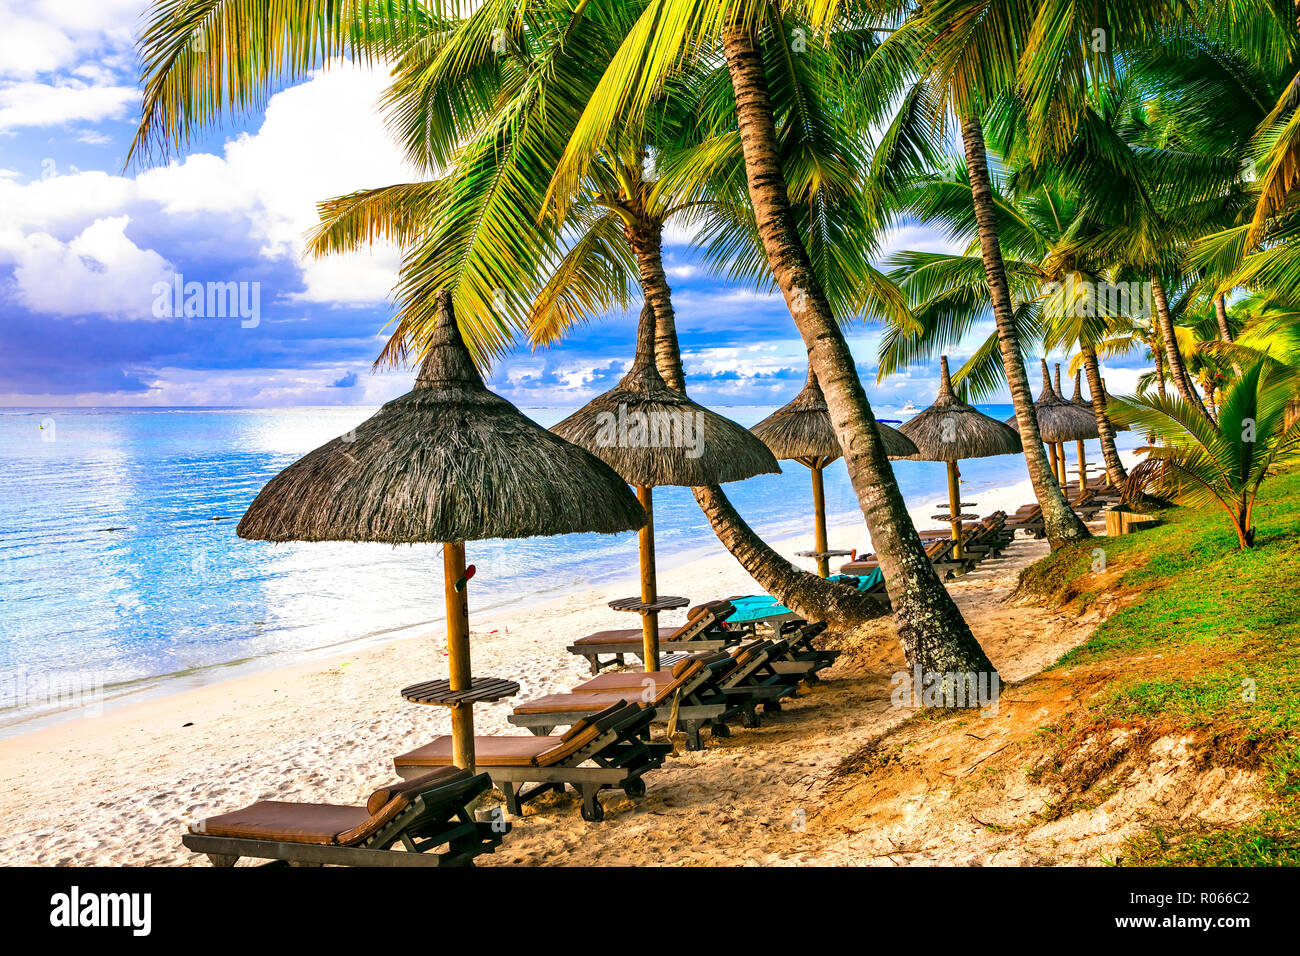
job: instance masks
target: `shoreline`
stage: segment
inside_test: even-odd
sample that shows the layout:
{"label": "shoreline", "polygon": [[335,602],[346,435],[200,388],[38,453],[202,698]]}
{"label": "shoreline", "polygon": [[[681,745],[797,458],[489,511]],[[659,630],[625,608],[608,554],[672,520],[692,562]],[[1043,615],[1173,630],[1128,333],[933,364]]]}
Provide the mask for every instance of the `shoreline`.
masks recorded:
{"label": "shoreline", "polygon": [[[119,712],[173,699],[230,683],[338,665],[373,648],[441,636],[442,613],[435,613],[427,621],[366,635],[308,650],[280,651],[202,667],[194,671],[151,676],[100,689],[102,695],[89,705],[61,707],[0,722],[0,760],[9,741],[80,725],[82,721],[99,720]],[[567,602],[571,594],[551,596],[525,595],[475,614],[471,603],[471,624],[473,632],[492,632],[497,624],[508,629],[512,619]],[[1001,509],[1010,513],[1034,496],[1029,478],[1013,484],[970,490],[989,503],[978,506],[982,515]],[[674,569],[684,569],[721,560],[730,561],[754,589],[758,587],[714,537],[705,542],[668,555],[675,562]],[[855,520],[842,515],[827,515],[830,545],[870,550],[870,537],[859,513]],[[639,589],[638,571],[634,568],[591,579],[579,591],[590,595],[625,590],[630,594]],[[794,557],[794,551],[812,548],[812,530],[764,540],[773,548],[805,570],[815,569],[812,560]],[[918,530],[947,527],[929,517],[934,505],[918,504],[907,508]],[[1130,451],[1120,451],[1127,467],[1138,457]],[[114,687],[144,685],[114,694]],[[615,615],[609,627],[623,626]],[[435,599],[430,610],[441,608]],[[282,654],[293,659],[276,661]]]}

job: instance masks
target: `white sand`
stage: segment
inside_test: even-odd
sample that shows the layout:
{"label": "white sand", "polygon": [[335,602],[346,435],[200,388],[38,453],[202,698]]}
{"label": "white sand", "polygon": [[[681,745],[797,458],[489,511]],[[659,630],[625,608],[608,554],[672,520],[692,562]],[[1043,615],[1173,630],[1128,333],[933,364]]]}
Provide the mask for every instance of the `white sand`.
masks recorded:
{"label": "white sand", "polygon": [[[402,702],[397,690],[411,682],[447,676],[441,629],[355,653],[225,681],[0,741],[0,865],[183,864],[201,862],[179,844],[188,822],[266,798],[359,804],[375,787],[393,779],[391,758],[450,730],[446,711]],[[777,782],[813,780],[853,747],[823,722],[799,721],[802,708],[846,694],[833,679],[754,732],[737,729],[731,739],[712,742],[702,753],[680,753],[648,781],[650,793],[636,804],[610,794],[598,853],[569,796],[544,799],[524,816],[493,860],[500,862],[745,862],[769,856],[768,850],[751,845],[755,830],[790,812]],[[529,609],[472,615],[473,673],[519,680],[521,700],[568,688],[587,677],[586,663],[563,649],[573,638],[602,628],[635,626],[637,618],[607,610],[605,601],[635,592],[634,576],[625,581]],[[754,580],[718,545],[717,553],[681,565],[660,567],[660,593],[686,595],[694,603],[735,593],[756,593]],[[978,635],[1001,668],[1004,664],[981,632],[979,621],[1011,613],[990,608],[1014,584],[1014,571],[1046,550],[1039,542],[1016,542],[1009,557],[960,580],[953,588]],[[906,715],[880,699],[865,704],[850,696],[833,707],[854,740]],[[978,495],[981,511],[1013,510],[1031,498],[1027,483]],[[506,722],[510,701],[475,708],[477,733],[525,733]],[[753,806],[735,838],[722,839],[733,823],[721,821],[718,799],[743,792]],[[861,523],[832,529],[831,546],[867,546],[865,527]],[[786,555],[811,546],[811,534],[776,543]],[[857,673],[851,686],[887,681],[887,673]],[[930,503],[915,508],[918,527],[932,527]],[[702,830],[689,816],[707,812],[711,824]],[[680,624],[684,611],[662,616],[663,624]],[[759,743],[787,742],[766,757]],[[1039,624],[1016,621],[1024,638]],[[877,626],[885,644],[892,641],[887,622]],[[673,838],[656,843],[649,834],[670,831]]]}

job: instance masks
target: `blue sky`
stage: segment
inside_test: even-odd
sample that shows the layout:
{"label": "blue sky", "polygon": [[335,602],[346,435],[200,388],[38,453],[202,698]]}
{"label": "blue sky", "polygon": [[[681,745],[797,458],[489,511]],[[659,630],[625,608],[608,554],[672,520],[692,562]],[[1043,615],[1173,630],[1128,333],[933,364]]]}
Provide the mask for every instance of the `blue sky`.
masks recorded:
{"label": "blue sky", "polygon": [[[167,165],[121,170],[140,104],[132,39],[145,5],[141,0],[0,0],[0,229],[0,405],[217,405],[374,404],[405,392],[414,376],[408,370],[371,374],[371,364],[383,343],[398,255],[391,248],[314,262],[302,259],[303,234],[315,221],[314,203],[352,190],[411,179],[413,174],[388,136],[374,104],[386,81],[382,72],[340,64],[272,97],[265,111],[227,123]],[[779,297],[727,283],[702,271],[683,230],[671,230],[666,255],[690,392],[706,405],[779,404],[797,392],[805,375],[805,350]],[[491,371],[491,386],[517,404],[575,406],[614,384],[626,366],[632,346],[634,310],[582,329],[560,347],[512,354]],[[179,274],[189,283],[257,283],[261,318],[253,328],[237,319],[159,315],[157,288]],[[847,331],[873,402],[926,404],[933,391],[933,369],[919,368],[874,385],[877,333],[860,325]],[[946,249],[937,233],[916,226],[888,236],[883,248]],[[1136,369],[1110,369],[1108,383],[1114,392],[1129,391]]]}

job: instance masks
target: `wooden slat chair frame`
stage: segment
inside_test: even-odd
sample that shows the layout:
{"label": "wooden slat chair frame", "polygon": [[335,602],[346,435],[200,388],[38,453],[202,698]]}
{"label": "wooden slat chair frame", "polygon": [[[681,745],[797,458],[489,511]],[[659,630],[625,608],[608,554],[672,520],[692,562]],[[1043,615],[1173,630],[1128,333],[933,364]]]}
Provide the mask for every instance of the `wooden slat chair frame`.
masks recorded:
{"label": "wooden slat chair frame", "polygon": [[[810,683],[818,681],[818,672],[832,665],[840,655],[842,651],[816,648],[811,642],[828,628],[825,621],[802,624],[784,637],[787,643],[787,651],[783,658],[772,662],[772,669],[778,673],[788,677],[798,676]],[[780,710],[779,706],[765,709]]]}
{"label": "wooden slat chair frame", "polygon": [[[451,784],[418,793],[409,798],[409,805],[371,835],[355,845],[311,843],[212,835],[191,831],[182,836],[182,845],[195,852],[206,854],[215,867],[233,867],[240,858],[268,860],[267,865],[316,866],[322,865],[400,867],[472,866],[476,855],[493,852],[511,826],[505,822],[479,822],[472,816],[468,806],[493,785],[487,774],[477,774]],[[442,853],[429,852],[445,845]],[[404,850],[389,849],[400,843]]]}
{"label": "wooden slat chair frame", "polygon": [[1036,502],[1018,507],[1016,514],[1008,520],[1007,526],[1013,533],[1018,530],[1024,530],[1036,539],[1046,538],[1044,518],[1040,507]]}
{"label": "wooden slat chair frame", "polygon": [[764,641],[754,645],[751,659],[728,674],[719,684],[719,689],[726,697],[739,703],[742,709],[739,715],[744,728],[757,728],[761,723],[757,707],[762,706],[764,713],[779,712],[783,700],[797,696],[798,683],[807,674],[815,673],[815,662],[793,662],[801,665],[814,664],[804,675],[778,669],[780,663],[789,661],[791,650],[789,642],[783,639]]}
{"label": "wooden slat chair frame", "polygon": [[[763,639],[744,644],[731,651],[736,666],[719,681],[717,687],[722,696],[740,706],[737,715],[745,728],[760,727],[759,705],[767,711],[780,711],[780,701],[796,695],[799,678],[780,673],[773,666],[776,660],[785,658],[789,651],[789,643],[782,639],[774,641]],[[575,688],[574,693],[601,693],[607,687],[616,693],[626,690],[631,693],[639,689],[639,680],[646,675],[629,672],[598,677]]]}
{"label": "wooden slat chair frame", "polygon": [[969,552],[979,560],[991,556],[995,558],[1000,557],[1002,552],[1015,535],[1007,533],[1005,512],[998,511],[983,519],[970,539],[963,542],[963,550]]}
{"label": "wooden slat chair frame", "polygon": [[1080,491],[1076,489],[1069,497],[1069,502],[1073,510],[1082,518],[1087,521],[1092,520],[1105,507],[1105,503],[1098,499],[1094,492],[1090,490]]}
{"label": "wooden slat chair frame", "polygon": [[[593,720],[596,737],[555,764],[545,765],[496,765],[478,760],[476,769],[489,775],[494,785],[503,792],[508,812],[521,816],[523,804],[547,792],[562,792],[570,785],[581,795],[581,816],[590,823],[604,820],[604,810],[597,796],[603,790],[621,789],[631,799],[645,794],[644,774],[661,767],[673,750],[672,743],[646,740],[655,712],[638,704],[624,702],[608,709],[608,713]],[[428,766],[403,765],[401,755],[394,760],[396,772],[406,780],[428,771]],[[536,786],[524,790],[529,782]]]}
{"label": "wooden slat chair frame", "polygon": [[[653,704],[646,703],[645,708],[654,712],[653,723],[669,723],[675,716],[678,725],[686,734],[687,750],[702,750],[701,731],[707,726],[714,737],[730,736],[725,722],[739,713],[739,706],[728,701],[716,686],[736,664],[726,654],[720,654],[704,663],[693,675],[674,686],[670,685]],[[526,714],[515,712],[507,717],[508,723],[528,729],[536,735],[549,735],[554,728],[570,726],[604,707],[604,703],[597,700],[585,707],[582,703],[583,694],[574,693],[574,710]]]}
{"label": "wooden slat chair frame", "polygon": [[[685,652],[698,653],[721,650],[738,642],[740,638],[738,634],[726,630],[722,624],[735,609],[723,606],[708,608],[666,637],[661,637],[658,647],[661,653]],[[610,666],[624,666],[627,654],[633,655],[639,660],[643,658],[643,645],[640,630],[628,630],[629,639],[600,643],[572,644],[566,648],[569,652],[583,657],[587,660],[593,675],[599,674],[602,668]],[[602,661],[600,655],[613,655],[610,659]]]}

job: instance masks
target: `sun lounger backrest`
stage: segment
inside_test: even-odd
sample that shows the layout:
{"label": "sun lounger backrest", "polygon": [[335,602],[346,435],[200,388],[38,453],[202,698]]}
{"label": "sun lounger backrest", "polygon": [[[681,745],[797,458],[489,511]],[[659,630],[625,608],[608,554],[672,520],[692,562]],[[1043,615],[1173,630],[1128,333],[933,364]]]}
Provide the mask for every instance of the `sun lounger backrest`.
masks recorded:
{"label": "sun lounger backrest", "polygon": [[685,624],[663,640],[669,642],[680,642],[692,640],[712,628],[720,624],[734,613],[735,607],[728,601],[712,601],[691,609]]}
{"label": "sun lounger backrest", "polygon": [[636,732],[653,721],[654,713],[635,704],[621,702],[594,716],[582,732],[571,737],[567,733],[556,746],[534,757],[531,762],[534,766],[547,767],[563,763],[578,764],[598,754],[620,738]]}
{"label": "sun lounger backrest", "polygon": [[423,798],[427,806],[463,806],[472,792],[482,792],[490,786],[490,780],[483,774],[476,775],[467,770],[453,767],[444,767],[404,782],[377,789],[367,801],[367,809],[371,816],[356,827],[336,834],[335,840],[339,845],[352,846],[365,842],[411,807],[417,798]]}
{"label": "sun lounger backrest", "polygon": [[[679,691],[686,693],[692,693],[702,685],[716,679],[734,667],[734,662],[729,654],[722,651],[696,654],[674,666],[674,680],[668,684],[656,689],[654,704],[661,704]],[[688,665],[680,668],[681,663]]]}

